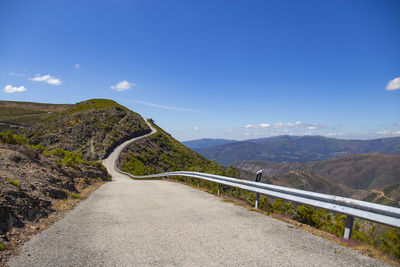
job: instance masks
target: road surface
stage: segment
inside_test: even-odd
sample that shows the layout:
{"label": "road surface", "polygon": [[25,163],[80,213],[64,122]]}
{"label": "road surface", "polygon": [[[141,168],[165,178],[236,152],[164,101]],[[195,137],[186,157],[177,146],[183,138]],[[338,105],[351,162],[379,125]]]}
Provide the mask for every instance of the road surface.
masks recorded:
{"label": "road surface", "polygon": [[9,266],[385,266],[385,264],[375,259],[361,255],[358,251],[341,246],[335,243],[294,227],[285,223],[229,202],[224,202],[218,197],[184,185],[166,181],[134,180],[114,170],[114,161],[121,150],[121,145],[104,162],[113,177],[113,181],[105,184],[77,206],[63,218],[25,244],[20,254],[9,261]]}

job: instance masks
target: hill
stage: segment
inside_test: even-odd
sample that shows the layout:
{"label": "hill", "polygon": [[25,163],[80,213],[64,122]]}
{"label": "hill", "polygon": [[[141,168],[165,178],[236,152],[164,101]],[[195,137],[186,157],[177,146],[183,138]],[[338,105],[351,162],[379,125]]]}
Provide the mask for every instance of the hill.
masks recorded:
{"label": "hill", "polygon": [[204,149],[209,148],[220,145],[232,143],[237,142],[236,140],[219,139],[215,139],[205,138],[204,139],[200,139],[187,141],[181,143],[191,149]]}
{"label": "hill", "polygon": [[32,126],[39,121],[49,117],[53,114],[65,110],[72,105],[66,104],[51,104],[39,103],[27,102],[5,101],[0,101],[0,132],[10,130],[21,133],[25,129]]}
{"label": "hill", "polygon": [[400,156],[377,154],[359,154],[333,159],[314,162],[280,163],[261,161],[243,161],[235,164],[236,167],[253,173],[262,168],[266,175],[270,175],[285,174],[291,171],[298,170],[304,170],[323,178],[333,184],[342,184],[355,189],[377,189],[400,183]]}
{"label": "hill", "polygon": [[105,158],[116,146],[125,141],[134,137],[150,132],[150,129],[140,115],[126,108],[111,100],[99,99],[92,99],[69,106],[61,112],[54,113],[44,119],[37,122],[31,127],[25,131],[25,135],[30,139],[30,143],[35,145],[41,144],[48,149],[58,148],[82,154],[85,160],[99,160]]}
{"label": "hill", "polygon": [[119,161],[119,168],[135,175],[143,175],[178,170],[185,170],[202,171],[207,169],[207,168],[212,162],[183,145],[155,124],[151,119],[150,123],[157,129],[157,133],[148,138],[136,142],[132,144],[126,149],[121,154]]}
{"label": "hill", "polygon": [[400,137],[386,138],[370,140],[346,140],[316,136],[279,136],[275,137],[249,140],[220,145],[210,148],[194,149],[199,153],[209,159],[215,159],[223,165],[227,165],[244,160],[260,160],[274,162],[297,162],[318,161],[341,157],[354,154],[369,153],[378,153],[385,154],[400,155]]}

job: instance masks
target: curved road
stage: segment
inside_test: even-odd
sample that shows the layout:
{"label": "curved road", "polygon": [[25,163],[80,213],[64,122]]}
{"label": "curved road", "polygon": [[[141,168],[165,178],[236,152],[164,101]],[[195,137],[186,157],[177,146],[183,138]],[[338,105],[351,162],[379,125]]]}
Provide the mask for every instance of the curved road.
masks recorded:
{"label": "curved road", "polygon": [[137,181],[117,172],[114,167],[114,163],[123,147],[129,143],[144,137],[140,137],[121,144],[104,162],[114,181],[105,184],[77,206],[63,218],[25,244],[19,256],[10,259],[9,265],[14,266],[234,266],[386,266],[381,261],[361,255],[358,251],[347,248],[282,222],[228,202],[222,202],[221,198],[181,184],[156,180]]}

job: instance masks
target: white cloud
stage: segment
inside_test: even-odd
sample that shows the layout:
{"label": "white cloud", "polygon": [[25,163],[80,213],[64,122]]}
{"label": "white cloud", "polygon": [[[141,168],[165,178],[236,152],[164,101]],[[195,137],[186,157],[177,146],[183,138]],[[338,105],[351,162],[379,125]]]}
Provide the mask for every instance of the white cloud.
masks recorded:
{"label": "white cloud", "polygon": [[270,127],[270,124],[265,123],[261,123],[260,126],[262,128],[266,128]]}
{"label": "white cloud", "polygon": [[288,127],[299,128],[303,127],[308,129],[311,130],[317,130],[322,128],[326,126],[321,124],[315,123],[304,123],[300,121],[298,121],[294,123],[281,123],[283,122],[276,123],[272,126],[275,128],[281,128]]}
{"label": "white cloud", "polygon": [[76,64],[73,66],[77,69],[80,69],[80,64]]}
{"label": "white cloud", "polygon": [[250,136],[251,134],[247,132],[246,134],[245,132],[245,136]]}
{"label": "white cloud", "polygon": [[337,136],[344,136],[345,134],[341,132],[342,133],[328,133],[324,135],[330,137]]}
{"label": "white cloud", "polygon": [[8,93],[23,92],[27,90],[24,86],[17,87],[15,86],[10,85],[6,85],[3,90],[4,92]]}
{"label": "white cloud", "polygon": [[194,126],[194,130],[197,131],[199,130],[199,127],[198,126]]}
{"label": "white cloud", "polygon": [[252,124],[245,125],[244,128],[248,129],[251,128],[266,128],[270,127],[270,124],[264,123],[262,123],[258,125]]}
{"label": "white cloud", "polygon": [[117,85],[110,86],[111,89],[118,91],[124,91],[129,89],[134,86],[136,85],[133,83],[131,83],[126,80],[125,80],[123,81],[122,81],[116,84]]}
{"label": "white cloud", "polygon": [[49,75],[44,75],[42,76],[38,75],[35,77],[30,79],[30,80],[38,82],[45,82],[52,85],[59,85],[63,82],[58,78],[52,77],[52,76],[48,74]]}
{"label": "white cloud", "polygon": [[400,135],[400,131],[386,130],[382,131],[377,132],[377,134],[382,135]]}
{"label": "white cloud", "polygon": [[395,78],[388,83],[386,87],[386,90],[399,90],[400,88],[400,77],[397,77]]}
{"label": "white cloud", "polygon": [[46,81],[48,84],[56,85],[60,85],[61,83],[62,82],[58,79],[56,78],[51,78]]}
{"label": "white cloud", "polygon": [[38,75],[34,78],[29,79],[33,81],[43,82],[41,81],[46,81],[52,77],[49,75],[44,75],[42,76]]}

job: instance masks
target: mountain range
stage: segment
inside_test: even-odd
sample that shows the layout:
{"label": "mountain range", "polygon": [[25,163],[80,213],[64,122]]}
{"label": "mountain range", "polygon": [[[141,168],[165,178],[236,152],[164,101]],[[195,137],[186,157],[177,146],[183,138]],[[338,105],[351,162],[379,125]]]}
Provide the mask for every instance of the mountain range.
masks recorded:
{"label": "mountain range", "polygon": [[[214,141],[201,140],[195,140],[183,142],[200,154],[211,160],[215,159],[224,166],[245,160],[260,160],[274,162],[302,162],[326,160],[355,154],[370,153],[376,153],[396,155],[400,155],[400,137],[385,138],[369,140],[347,140],[323,137],[324,136],[278,136],[269,138],[253,139],[233,142],[227,139],[228,143],[211,146]],[[191,144],[202,143],[202,147],[197,148]]]}

